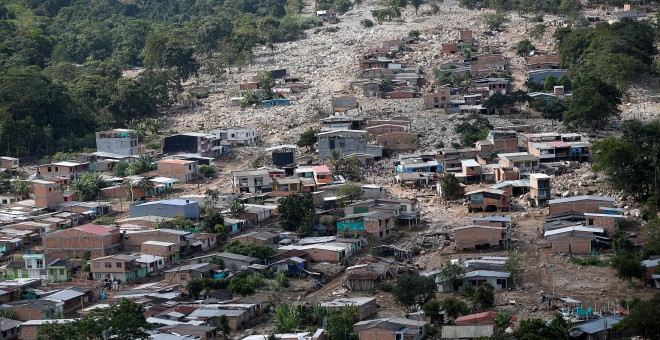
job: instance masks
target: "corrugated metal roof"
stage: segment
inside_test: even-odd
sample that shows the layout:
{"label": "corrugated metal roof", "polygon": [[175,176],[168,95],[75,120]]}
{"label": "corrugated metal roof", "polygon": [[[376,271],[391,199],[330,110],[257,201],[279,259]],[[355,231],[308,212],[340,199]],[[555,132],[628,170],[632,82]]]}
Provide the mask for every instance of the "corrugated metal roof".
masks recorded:
{"label": "corrugated metal roof", "polygon": [[509,217],[497,216],[493,216],[491,217],[473,218],[472,221],[483,221],[502,222],[511,222],[511,218]]}
{"label": "corrugated metal roof", "polygon": [[53,294],[46,297],[44,298],[53,301],[65,301],[69,300],[85,295],[85,293],[74,290],[64,290]]}
{"label": "corrugated metal roof", "polygon": [[584,200],[604,201],[609,202],[615,202],[615,199],[611,197],[603,196],[576,196],[574,197],[556,199],[548,201],[548,204],[556,204],[572,202]]}
{"label": "corrugated metal roof", "polygon": [[577,225],[579,226],[572,226],[548,231],[544,233],[544,237],[575,231],[587,232],[596,233],[603,233],[605,229],[601,228],[597,228],[591,227],[581,226]]}
{"label": "corrugated metal roof", "polygon": [[621,316],[608,316],[601,319],[586,322],[575,327],[583,332],[588,334],[592,334],[604,331],[604,330],[609,329],[615,324],[619,323],[625,317]]}
{"label": "corrugated metal roof", "polygon": [[472,338],[476,338],[489,337],[493,335],[493,325],[485,325],[481,326],[442,326],[442,339],[453,339]]}

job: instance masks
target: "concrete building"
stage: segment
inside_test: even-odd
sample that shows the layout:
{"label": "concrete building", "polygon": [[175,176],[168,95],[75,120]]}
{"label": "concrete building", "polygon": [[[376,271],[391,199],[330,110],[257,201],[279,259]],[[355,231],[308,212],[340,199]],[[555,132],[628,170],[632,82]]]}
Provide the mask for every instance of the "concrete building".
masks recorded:
{"label": "concrete building", "polygon": [[0,157],[0,168],[7,169],[15,169],[19,167],[19,159],[17,158],[16,158],[4,156]]}
{"label": "concrete building", "polygon": [[191,263],[211,263],[215,258],[220,259],[224,262],[224,267],[229,269],[236,270],[245,267],[247,267],[253,264],[258,264],[262,262],[260,259],[248,256],[237,254],[225,252],[220,252],[220,253],[205,255],[197,257],[190,259]]}
{"label": "concrete building", "polygon": [[545,174],[538,173],[534,173],[529,175],[530,179],[530,199],[533,205],[537,207],[544,207],[551,197],[551,177]]}
{"label": "concrete building", "polygon": [[62,184],[54,182],[43,180],[36,179],[31,181],[33,194],[34,196],[35,206],[39,208],[53,208],[64,202],[64,198],[62,188]]}
{"label": "concrete building", "polygon": [[260,137],[255,128],[250,127],[238,126],[232,126],[232,127],[212,129],[209,133],[214,135],[220,138],[220,140],[228,142],[234,146],[252,146],[256,145]]}
{"label": "concrete building", "polygon": [[346,230],[366,233],[378,239],[385,239],[392,235],[392,230],[395,226],[394,217],[393,213],[382,211],[368,211],[368,212],[349,215],[342,218],[337,221],[337,231]]}
{"label": "concrete building", "polygon": [[189,160],[169,159],[164,159],[157,162],[157,173],[161,176],[173,178],[178,180],[182,182],[187,182],[192,181],[198,178],[198,174],[197,176],[199,166],[197,162]]}
{"label": "concrete building", "polygon": [[131,217],[152,216],[168,217],[173,218],[177,216],[182,216],[187,219],[197,219],[200,215],[200,208],[199,203],[195,201],[175,199],[169,199],[171,200],[166,200],[150,202],[139,204],[131,205],[130,208]]}
{"label": "concrete building", "polygon": [[601,213],[600,207],[613,208],[615,200],[614,198],[602,196],[577,196],[575,197],[563,198],[559,199],[549,200],[547,204],[549,208],[549,215],[555,215],[575,212],[582,213]]}
{"label": "concrete building", "polygon": [[135,156],[139,155],[138,148],[138,138],[135,130],[125,129],[114,129],[101,132],[96,132],[96,151],[123,156]]}
{"label": "concrete building", "polygon": [[446,87],[438,88],[436,93],[429,93],[423,95],[424,105],[425,109],[444,108],[450,103],[450,88]]}
{"label": "concrete building", "polygon": [[329,131],[316,134],[318,141],[318,146],[319,158],[324,159],[327,157],[335,150],[346,156],[354,154],[367,154],[372,155],[376,158],[382,158],[382,147],[374,145],[367,145],[367,132],[363,130],[336,130],[334,131]]}
{"label": "concrete building", "polygon": [[456,250],[459,251],[477,249],[488,249],[494,247],[508,248],[510,241],[509,230],[506,228],[494,226],[471,225],[463,227],[454,228],[456,246]]}
{"label": "concrete building", "polygon": [[220,155],[222,151],[221,139],[217,136],[213,134],[188,132],[169,136],[163,138],[162,153],[167,154],[188,153],[197,154],[203,157],[209,157],[214,158]]}
{"label": "concrete building", "polygon": [[89,171],[90,170],[88,162],[83,163],[75,162],[65,161],[63,162],[59,162],[42,165],[38,166],[38,175],[45,179],[54,178],[59,178],[67,180],[72,180]]}
{"label": "concrete building", "polygon": [[270,188],[272,184],[268,171],[264,169],[257,170],[237,171],[232,172],[232,181],[234,189],[239,192],[243,192],[256,193],[261,191],[265,188]]}
{"label": "concrete building", "polygon": [[64,259],[68,257],[82,257],[86,252],[90,252],[92,258],[106,256],[117,253],[121,247],[121,236],[119,228],[108,226],[88,224],[62,230],[47,234],[42,236],[44,251],[54,257],[58,257]]}
{"label": "concrete building", "polygon": [[221,268],[217,265],[209,263],[196,263],[198,264],[193,264],[178,266],[164,272],[164,281],[173,284],[179,284],[184,286],[191,280],[197,278],[213,278],[215,271]]}
{"label": "concrete building", "polygon": [[95,280],[118,280],[123,283],[129,283],[146,276],[147,272],[147,268],[142,268],[137,265],[136,260],[140,257],[130,255],[116,254],[118,255],[113,255],[91,259],[90,270]]}

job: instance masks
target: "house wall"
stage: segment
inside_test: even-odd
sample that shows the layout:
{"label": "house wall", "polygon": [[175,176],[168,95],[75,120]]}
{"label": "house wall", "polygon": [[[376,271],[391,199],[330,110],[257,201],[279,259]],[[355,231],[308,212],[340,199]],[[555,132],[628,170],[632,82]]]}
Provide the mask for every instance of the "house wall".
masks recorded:
{"label": "house wall", "polygon": [[361,340],[398,340],[395,332],[389,329],[375,327],[373,328],[365,329],[358,332],[359,338]]}
{"label": "house wall", "polygon": [[112,234],[101,236],[74,229],[67,229],[49,234],[43,235],[43,240],[44,252],[50,253],[53,257],[67,258],[67,256],[80,257],[88,250],[91,254],[92,258],[105,256],[115,254],[120,250],[121,244],[121,236],[118,229]]}
{"label": "house wall", "polygon": [[456,43],[446,43],[442,44],[442,52],[446,54],[452,54],[458,52],[458,47]]}
{"label": "house wall", "polygon": [[388,133],[397,132],[405,132],[406,130],[406,126],[402,125],[384,124],[383,125],[377,126],[367,127],[367,133],[370,135],[377,136]]}
{"label": "house wall", "polygon": [[566,213],[571,212],[580,212],[599,213],[599,207],[613,207],[613,202],[608,201],[588,200],[582,200],[578,201],[560,203],[548,204],[549,210],[549,215],[553,215]]}
{"label": "house wall", "polygon": [[379,239],[384,239],[389,237],[392,233],[391,228],[395,227],[394,226],[394,222],[393,218],[382,220],[373,219],[369,218],[365,218],[364,225],[364,230],[373,236]]}
{"label": "house wall", "polygon": [[394,151],[411,150],[416,150],[417,146],[418,134],[411,132],[393,132],[389,133],[385,133],[377,136],[377,142],[382,145],[386,148]]}
{"label": "house wall", "polygon": [[60,183],[52,183],[48,184],[44,183],[32,182],[32,186],[34,197],[36,207],[44,208],[45,207],[50,207],[63,202],[64,201],[63,194]]}
{"label": "house wall", "polygon": [[591,254],[591,242],[592,238],[570,236],[568,237],[560,238],[553,240],[551,240],[552,250],[553,253],[560,253],[580,255],[587,255]]}
{"label": "house wall", "polygon": [[156,216],[173,218],[177,216],[182,216],[185,218],[198,218],[200,212],[198,203],[194,201],[190,201],[191,204],[181,205],[172,205],[163,203],[134,205],[130,205],[130,213],[131,217],[152,216]]}
{"label": "house wall", "polygon": [[[115,186],[101,189],[99,192],[99,197],[104,198],[130,198],[129,189],[122,185],[118,185],[120,186]],[[146,197],[146,190],[142,188],[133,188],[132,193],[133,191],[133,197],[138,198],[142,197]]]}
{"label": "house wall", "polygon": [[510,201],[508,196],[501,196],[500,199],[484,198],[482,203],[474,202],[468,202],[468,209],[470,213],[474,210],[480,210],[478,209],[485,210],[489,206],[495,206],[497,209],[497,211],[508,211],[510,207]]}
{"label": "house wall", "polygon": [[16,305],[9,308],[16,313],[17,319],[22,321],[37,320],[44,320],[44,314],[42,310],[30,308],[29,306]]}
{"label": "house wall", "polygon": [[455,234],[456,250],[460,251],[462,250],[475,248],[475,246],[487,244],[491,246],[499,246],[503,231],[498,229],[480,228],[469,228],[467,229],[463,229],[455,230]]}
{"label": "house wall", "polygon": [[126,133],[126,137],[104,138],[100,136],[104,132],[97,132],[96,137],[96,148],[98,152],[104,152],[127,156],[138,155],[138,139],[134,133]]}
{"label": "house wall", "polygon": [[148,241],[155,241],[175,243],[175,244],[180,246],[182,241],[182,235],[175,234],[164,232],[157,230],[137,233],[123,234],[121,241],[122,246],[125,251],[141,251],[142,243]]}
{"label": "house wall", "polygon": [[497,139],[497,138],[490,141],[494,144],[494,149],[498,150],[501,153],[519,152],[518,140],[517,138],[515,139],[511,138],[501,139]]}
{"label": "house wall", "polygon": [[175,261],[177,257],[174,255],[179,251],[180,247],[178,243],[173,244],[168,246],[143,243],[141,246],[141,252],[145,254],[153,255],[157,256],[161,256],[165,258],[165,262],[168,263]]}
{"label": "house wall", "polygon": [[595,216],[586,216],[586,225],[588,226],[599,227],[603,228],[606,235],[611,237],[619,228],[620,223],[625,219],[615,217]]}
{"label": "house wall", "polygon": [[324,249],[311,248],[309,249],[303,249],[303,251],[309,255],[309,259],[315,262],[326,262],[335,263],[340,262],[340,258],[339,251]]}
{"label": "house wall", "polygon": [[157,173],[161,176],[173,178],[177,179],[182,182],[186,182],[191,181],[195,179],[195,175],[198,169],[198,163],[194,161],[184,162],[175,162],[162,161],[157,163]]}
{"label": "house wall", "polygon": [[[362,153],[366,153],[367,145],[366,136],[358,135],[353,136],[323,136],[319,138],[318,145],[319,158],[324,159],[331,154],[332,150],[337,150],[343,154]],[[331,139],[335,140],[333,148],[332,146]]]}

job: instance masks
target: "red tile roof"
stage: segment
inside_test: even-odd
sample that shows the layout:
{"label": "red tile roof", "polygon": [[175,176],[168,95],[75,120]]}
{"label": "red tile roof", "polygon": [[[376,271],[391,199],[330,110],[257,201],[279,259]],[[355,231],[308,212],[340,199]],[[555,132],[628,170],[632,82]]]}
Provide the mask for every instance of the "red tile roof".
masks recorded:
{"label": "red tile roof", "polygon": [[107,226],[99,225],[97,225],[89,223],[90,224],[86,224],[78,226],[73,228],[74,229],[101,236],[119,232],[119,228]]}

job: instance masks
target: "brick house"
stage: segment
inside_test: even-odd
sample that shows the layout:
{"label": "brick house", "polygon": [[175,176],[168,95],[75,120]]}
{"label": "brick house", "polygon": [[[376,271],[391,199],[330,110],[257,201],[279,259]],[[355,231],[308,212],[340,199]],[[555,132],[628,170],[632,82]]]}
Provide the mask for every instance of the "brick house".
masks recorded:
{"label": "brick house", "polygon": [[370,211],[370,212],[348,215],[338,220],[337,225],[337,231],[345,230],[361,232],[364,232],[373,236],[379,239],[383,239],[389,237],[391,234],[391,229],[395,227],[394,218],[394,214],[382,211]]}
{"label": "brick house", "polygon": [[43,180],[32,180],[32,191],[34,196],[35,206],[41,208],[48,208],[56,206],[64,202],[64,198],[62,189],[62,185],[59,183]]}
{"label": "brick house", "polygon": [[217,265],[208,263],[196,263],[198,264],[193,264],[178,266],[164,272],[164,281],[174,284],[178,284],[185,286],[191,279],[200,278],[213,278],[214,272],[221,267]]}
{"label": "brick house", "polygon": [[157,172],[159,176],[169,177],[177,179],[182,182],[186,182],[191,181],[197,178],[198,165],[197,161],[174,159],[165,159],[157,162]]}
{"label": "brick house", "polygon": [[142,253],[151,255],[160,256],[164,258],[166,263],[174,263],[179,261],[180,257],[180,247],[179,243],[156,241],[150,241],[142,242],[141,249]]}
{"label": "brick house", "polygon": [[614,198],[602,196],[575,196],[577,197],[564,198],[551,200],[547,202],[549,209],[549,215],[555,215],[573,212],[590,213],[600,213],[600,207],[604,207],[613,208],[615,200]]}
{"label": "brick house", "polygon": [[171,333],[176,334],[182,336],[189,336],[194,337],[201,340],[213,340],[218,338],[219,334],[218,327],[210,326],[199,325],[185,324],[176,324],[176,325],[161,327],[156,330],[162,333]]}
{"label": "brick house", "polygon": [[573,226],[547,231],[543,234],[551,243],[553,253],[560,253],[582,255],[587,255],[592,254],[592,250],[596,248],[596,237],[604,233],[604,228],[598,228],[579,226]]}
{"label": "brick house", "polygon": [[63,178],[67,180],[72,180],[78,177],[84,173],[90,171],[89,163],[87,162],[82,163],[66,161],[67,162],[59,162],[42,165],[38,167],[38,175],[45,179],[52,178]]}
{"label": "brick house", "polygon": [[585,213],[585,225],[591,227],[596,227],[603,228],[605,235],[611,237],[615,232],[619,230],[620,226],[626,221],[626,217],[621,215],[607,214]]}
{"label": "brick house", "polygon": [[146,277],[147,271],[147,267],[140,267],[135,261],[140,257],[129,255],[118,254],[91,259],[90,270],[95,280],[103,280],[107,279],[114,280],[118,280],[121,282],[133,282],[139,278]]}
{"label": "brick house", "polygon": [[457,43],[443,43],[442,46],[442,53],[447,54],[453,54],[458,52],[458,47]]}
{"label": "brick house", "polygon": [[190,232],[171,229],[161,228],[162,229],[147,230],[127,231],[122,234],[121,243],[124,250],[134,252],[141,251],[143,242],[154,241],[172,243],[178,245],[180,253],[185,253],[188,247],[188,238],[192,235]]}
{"label": "brick house", "polygon": [[446,87],[441,87],[443,88],[438,88],[436,93],[429,93],[422,96],[424,101],[424,105],[425,109],[443,108],[450,104],[450,88]]}
{"label": "brick house", "polygon": [[509,230],[506,228],[494,226],[472,225],[454,229],[456,246],[456,250],[460,251],[468,249],[479,249],[495,247],[509,248],[508,247],[510,241]]}
{"label": "brick house", "polygon": [[474,212],[478,211],[489,212],[502,212],[509,211],[511,202],[510,201],[510,196],[505,191],[496,189],[489,189],[479,189],[465,194],[468,200],[468,212]]}
{"label": "brick house", "polygon": [[382,319],[377,319],[361,321],[357,323],[353,326],[353,333],[358,335],[359,339],[390,340],[419,340],[424,338],[426,334],[426,328],[427,322],[417,320],[402,318],[386,318]]}
{"label": "brick house", "polygon": [[92,224],[86,224],[79,226],[54,232],[49,234],[43,235],[43,245],[45,253],[50,253],[53,257],[67,258],[67,256],[78,257],[82,257],[85,252],[89,251],[92,258],[106,256],[116,254],[121,247],[121,236],[119,228]]}
{"label": "brick house", "polygon": [[54,301],[42,299],[36,300],[21,300],[8,303],[10,307],[7,309],[14,311],[16,314],[17,319],[23,321],[52,319],[57,315],[63,313],[63,304]]}
{"label": "brick house", "polygon": [[321,306],[326,308],[331,311],[333,310],[342,309],[346,306],[356,306],[358,309],[358,320],[364,320],[368,318],[377,313],[378,308],[376,299],[371,297],[356,297],[354,298],[339,298],[328,302],[324,302],[320,303]]}
{"label": "brick house", "polygon": [[39,326],[48,323],[66,323],[75,321],[75,319],[53,319],[49,320],[37,319],[31,319],[31,320],[21,324],[20,329],[19,338],[23,340],[35,340],[38,338],[38,334],[37,330]]}
{"label": "brick house", "polygon": [[490,130],[487,136],[487,140],[493,144],[495,150],[499,150],[497,151],[501,153],[519,152],[518,137],[517,132],[512,130]]}

